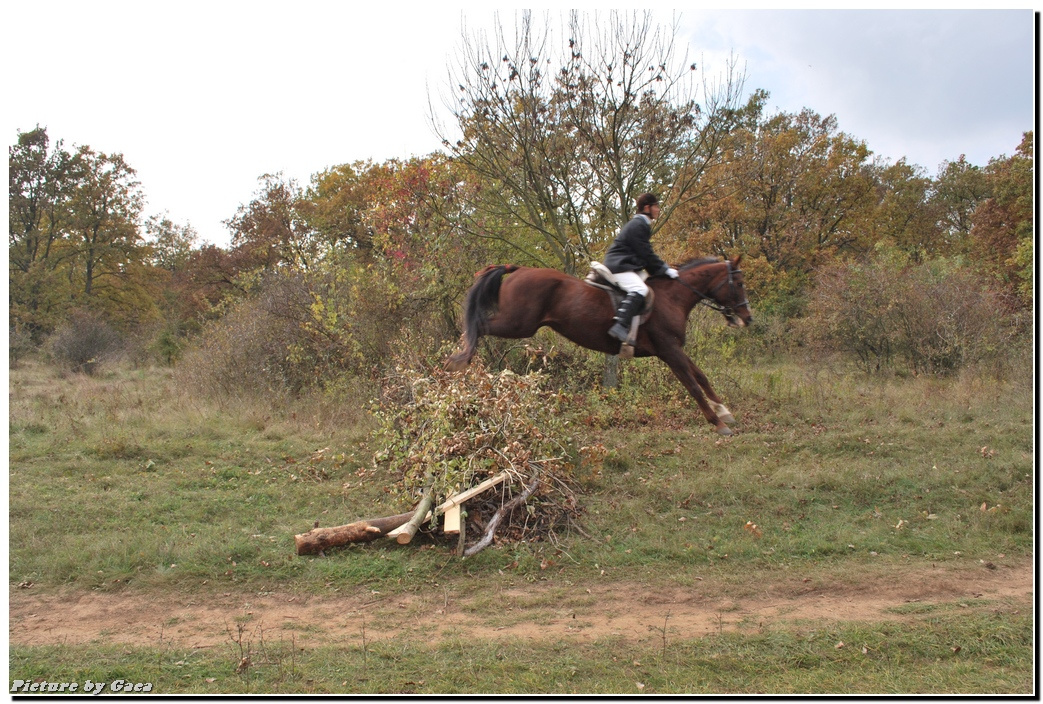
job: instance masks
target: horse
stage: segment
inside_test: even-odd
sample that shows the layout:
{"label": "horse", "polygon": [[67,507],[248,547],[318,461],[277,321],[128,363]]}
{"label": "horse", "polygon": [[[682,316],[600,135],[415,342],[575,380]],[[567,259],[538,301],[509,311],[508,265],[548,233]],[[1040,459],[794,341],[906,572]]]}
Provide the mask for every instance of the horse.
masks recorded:
{"label": "horse", "polygon": [[[613,322],[614,304],[609,293],[556,269],[521,267],[513,265],[490,265],[479,272],[465,299],[462,347],[446,361],[448,371],[460,371],[468,365],[475,354],[480,337],[487,335],[511,339],[530,338],[540,328],[546,326],[582,347],[612,355],[620,354],[622,343],[607,333]],[[710,385],[709,380],[684,351],[688,315],[696,305],[702,303],[722,313],[729,326],[741,328],[751,325],[753,319],[744,284],[740,255],[733,260],[710,258],[695,259],[677,267],[678,279],[662,276],[651,277],[645,282],[654,293],[654,304],[651,312],[639,328],[633,357],[655,356],[664,361],[698,404],[707,421],[723,436],[733,435],[728,426],[736,421]]]}

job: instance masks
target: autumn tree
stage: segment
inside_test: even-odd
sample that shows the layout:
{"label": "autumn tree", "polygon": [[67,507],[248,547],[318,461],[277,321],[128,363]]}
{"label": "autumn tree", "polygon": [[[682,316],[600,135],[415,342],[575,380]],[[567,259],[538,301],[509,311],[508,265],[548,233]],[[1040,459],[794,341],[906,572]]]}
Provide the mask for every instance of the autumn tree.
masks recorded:
{"label": "autumn tree", "polygon": [[374,231],[368,217],[368,210],[378,202],[378,186],[372,176],[373,169],[381,168],[370,161],[358,161],[350,164],[342,164],[327,168],[313,175],[300,206],[304,218],[328,252],[347,251],[367,253],[372,251]]}
{"label": "autumn tree", "polygon": [[129,166],[120,154],[110,155],[94,151],[88,147],[81,147],[74,157],[72,170],[75,184],[70,193],[69,204],[68,238],[76,266],[71,276],[80,283],[83,296],[88,299],[93,296],[98,285],[104,285],[105,278],[119,276],[128,261],[134,257],[142,243],[138,227],[144,203],[144,198],[134,169]]}
{"label": "autumn tree", "polygon": [[387,356],[400,328],[411,328],[435,343],[455,335],[455,321],[461,293],[469,284],[474,271],[481,266],[484,249],[463,237],[459,222],[466,220],[475,190],[475,180],[463,165],[441,154],[403,160],[392,159],[382,163],[360,162],[336,166],[315,175],[300,204],[300,212],[329,252],[322,268],[329,287],[315,302],[329,316],[339,308],[337,316],[327,318],[327,328],[336,320],[341,329],[350,329],[354,340],[361,343],[367,356]]}
{"label": "autumn tree", "polygon": [[155,215],[148,218],[145,223],[145,235],[149,249],[149,262],[159,268],[172,272],[180,270],[185,266],[198,239],[198,234],[191,224],[177,224],[171,218],[167,212],[162,215]]}
{"label": "autumn tree", "polygon": [[321,255],[321,246],[314,236],[314,231],[307,225],[298,210],[303,191],[295,180],[286,178],[280,173],[263,175],[258,179],[259,186],[251,202],[238,206],[237,213],[224,223],[230,232],[232,248],[243,257],[243,270],[270,270],[278,266],[306,269],[312,266]]}
{"label": "autumn tree", "polygon": [[1025,303],[1031,303],[1033,272],[1033,225],[1034,221],[1033,198],[1033,132],[1026,132],[1014,156],[1008,157],[1002,156],[991,160],[984,173],[990,195],[975,208],[971,216],[969,252],[977,268],[1013,292],[1017,292]]}
{"label": "autumn tree", "polygon": [[915,261],[927,256],[945,253],[946,246],[945,233],[939,225],[939,209],[932,199],[933,181],[921,167],[909,164],[904,158],[893,164],[879,164],[874,166],[875,207],[866,214],[864,241],[874,244],[880,242],[894,245],[906,253]]}
{"label": "autumn tree", "polygon": [[872,227],[868,224],[878,200],[878,180],[865,143],[839,131],[835,116],[822,117],[808,108],[796,113],[764,114],[768,93],[756,90],[745,107],[736,113],[736,126],[725,143],[724,158],[703,177],[710,196],[683,209],[668,227],[678,229],[678,236],[688,240],[688,253],[745,254],[748,267],[757,267],[758,296],[781,300],[800,293],[816,264],[835,255],[864,252],[871,246]]}
{"label": "autumn tree", "polygon": [[968,162],[963,154],[957,160],[944,162],[940,168],[934,183],[931,203],[937,214],[939,227],[943,230],[946,253],[955,254],[966,253],[970,246],[970,234],[973,213],[977,208],[990,194],[990,188],[987,177],[981,168]]}
{"label": "autumn tree", "polygon": [[450,69],[449,84],[454,97],[446,99],[459,135],[436,126],[450,152],[486,184],[462,225],[470,237],[499,240],[514,248],[522,260],[575,273],[598,256],[617,229],[631,216],[636,195],[648,189],[658,192],[665,205],[659,222],[666,222],[676,206],[698,196],[701,175],[720,158],[720,152],[743,82],[730,66],[721,80],[696,82],[697,66],[676,50],[677,24],[660,28],[649,13],[582,14],[573,11],[562,28],[562,36],[555,41],[548,15],[540,25],[531,12],[522,12],[510,40],[498,20],[494,35],[465,34],[457,64]]}
{"label": "autumn tree", "polygon": [[9,148],[9,292],[10,318],[13,325],[22,326],[35,337],[52,330],[63,314],[69,298],[68,277],[62,276],[60,270],[65,223],[68,219],[66,208],[66,193],[69,188],[69,171],[72,158],[60,141],[52,147],[46,129],[38,127],[30,132],[18,134],[16,144]]}
{"label": "autumn tree", "polygon": [[154,314],[153,303],[141,279],[146,251],[139,229],[144,197],[133,170],[120,154],[106,155],[83,145],[71,154],[59,143],[51,151],[46,130],[41,128],[19,135],[18,143],[9,149],[9,214],[11,307],[12,321],[31,329],[37,337],[52,331],[73,307],[88,309],[110,316],[110,321],[125,328],[136,326]]}

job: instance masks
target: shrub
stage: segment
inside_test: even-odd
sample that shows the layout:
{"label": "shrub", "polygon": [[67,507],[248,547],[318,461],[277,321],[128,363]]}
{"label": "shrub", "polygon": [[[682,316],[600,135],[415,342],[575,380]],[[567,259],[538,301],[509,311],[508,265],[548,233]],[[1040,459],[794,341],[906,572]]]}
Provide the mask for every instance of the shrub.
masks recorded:
{"label": "shrub", "polygon": [[310,389],[324,389],[337,384],[345,376],[375,380],[399,357],[426,362],[446,343],[446,324],[420,301],[404,298],[366,268],[326,266],[307,271],[271,271],[248,283],[252,294],[238,301],[229,302],[224,317],[211,322],[182,353],[182,377],[202,388],[216,389],[230,395],[283,392],[296,395]]}
{"label": "shrub", "polygon": [[953,261],[938,259],[913,266],[904,256],[882,249],[875,257],[863,263],[835,265],[820,272],[811,300],[806,329],[810,339],[819,346],[853,353],[866,371],[876,371],[902,364],[915,373],[950,374],[968,365],[992,359],[1004,353],[1011,340],[1011,326],[1007,324],[1009,309],[1000,295],[988,289],[983,280]]}
{"label": "shrub", "polygon": [[278,366],[280,356],[285,357],[285,350],[279,350],[271,344],[272,337],[267,334],[269,328],[267,316],[253,304],[242,304],[222,318],[209,324],[199,336],[178,365],[177,374],[179,381],[206,394],[234,398],[245,396],[264,396],[282,390],[272,366]]}
{"label": "shrub", "polygon": [[21,361],[34,349],[32,338],[30,333],[22,325],[10,325],[9,330],[8,346],[9,348],[9,368],[16,368]]}
{"label": "shrub", "polygon": [[208,324],[183,354],[178,373],[181,379],[196,387],[234,397],[242,395],[296,394],[313,387],[320,388],[335,381],[340,374],[359,369],[361,357],[340,312],[336,290],[329,282],[320,278],[309,280],[302,275],[276,273],[263,280],[253,295],[238,302],[223,317]]}
{"label": "shrub", "polygon": [[122,350],[122,341],[118,333],[100,315],[87,311],[75,311],[69,317],[55,332],[49,340],[49,349],[52,357],[58,365],[71,371],[93,375],[100,365],[118,357]]}

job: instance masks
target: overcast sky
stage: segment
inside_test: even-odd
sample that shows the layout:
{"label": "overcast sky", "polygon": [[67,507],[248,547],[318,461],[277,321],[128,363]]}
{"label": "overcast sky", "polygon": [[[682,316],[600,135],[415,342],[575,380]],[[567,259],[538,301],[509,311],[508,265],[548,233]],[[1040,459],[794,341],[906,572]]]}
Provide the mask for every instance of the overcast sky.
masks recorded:
{"label": "overcast sky", "polygon": [[[428,124],[428,100],[446,87],[446,68],[460,42],[462,21],[472,28],[491,25],[495,6],[467,9],[394,3],[354,3],[344,0],[277,2],[215,0],[170,2],[39,1],[3,3],[4,130],[9,144],[39,123],[54,140],[122,155],[135,168],[149,203],[145,214],[168,213],[176,223],[190,222],[203,240],[226,245],[229,237],[222,223],[253,196],[259,175],[280,171],[306,185],[311,175],[333,165],[367,159],[378,161],[427,154],[440,147]],[[1016,4],[1017,10],[680,10],[680,38],[690,45],[690,58],[712,74],[721,71],[730,52],[746,72],[746,94],[759,87],[770,92],[770,111],[811,109],[821,115],[836,115],[840,130],[864,141],[879,156],[893,162],[903,157],[934,175],[940,163],[964,155],[975,165],[1015,151],[1024,132],[1034,128],[1034,17],[1032,4]],[[657,20],[668,23],[675,11],[653,8]],[[501,21],[513,28],[514,10],[502,10]]]}

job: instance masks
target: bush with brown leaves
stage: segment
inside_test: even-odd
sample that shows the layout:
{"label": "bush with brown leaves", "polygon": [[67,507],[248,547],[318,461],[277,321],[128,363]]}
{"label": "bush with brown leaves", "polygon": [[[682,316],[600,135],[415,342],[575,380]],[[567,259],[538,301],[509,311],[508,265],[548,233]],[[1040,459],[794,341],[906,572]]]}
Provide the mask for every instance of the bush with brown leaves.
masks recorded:
{"label": "bush with brown leaves", "polygon": [[382,401],[378,410],[380,448],[374,459],[397,476],[395,491],[412,505],[426,491],[432,492],[436,504],[504,471],[509,477],[496,491],[487,492],[492,498],[468,503],[471,519],[481,523],[483,509],[494,508],[538,479],[541,486],[528,503],[527,511],[514,511],[516,519],[505,525],[514,527],[516,536],[531,540],[566,524],[577,512],[576,488],[579,471],[594,473],[604,456],[602,447],[576,447],[561,396],[545,389],[543,374],[489,373],[477,362],[460,374],[399,368],[385,379]]}

